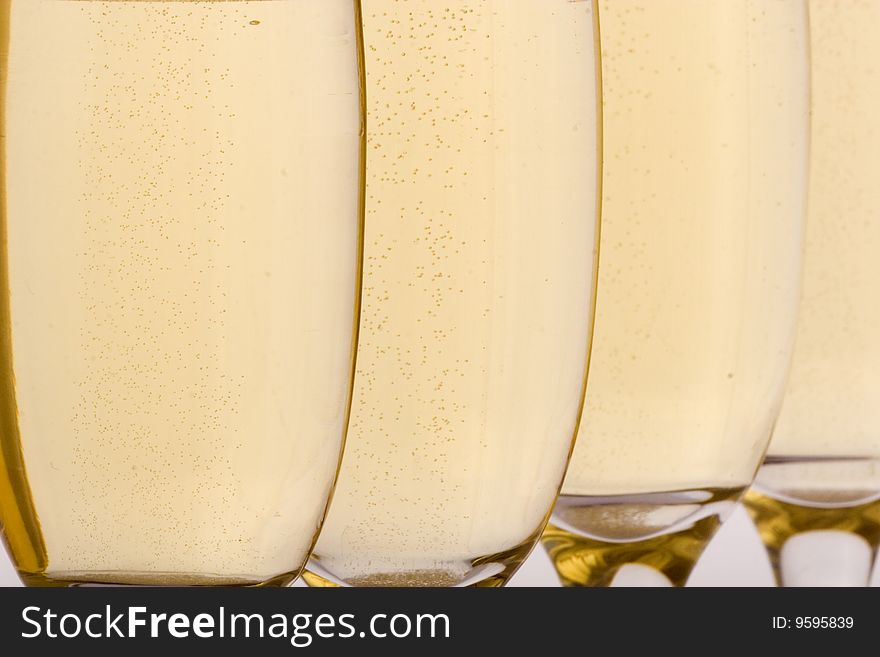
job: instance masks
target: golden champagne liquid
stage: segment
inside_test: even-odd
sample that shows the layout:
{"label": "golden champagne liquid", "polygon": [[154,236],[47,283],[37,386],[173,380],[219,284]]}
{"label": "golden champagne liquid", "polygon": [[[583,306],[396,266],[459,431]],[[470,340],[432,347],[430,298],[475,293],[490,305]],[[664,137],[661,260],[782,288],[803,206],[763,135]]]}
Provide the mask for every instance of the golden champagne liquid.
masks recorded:
{"label": "golden champagne liquid", "polygon": [[596,321],[586,402],[575,450],[545,543],[566,585],[608,584],[622,564],[639,563],[663,572],[671,584],[683,584],[700,553],[755,472],[768,443],[781,400],[790,359],[799,289],[807,165],[809,84],[806,4],[801,0],[607,0],[599,3],[603,85],[603,202]]}
{"label": "golden champagne liquid", "polygon": [[356,13],[352,0],[185,1],[9,0],[1,3],[4,21],[5,257],[9,291],[4,343],[2,519],[12,556],[26,580],[134,583],[253,583],[293,577],[306,559],[324,514],[336,472],[348,409],[358,261],[360,110]]}
{"label": "golden champagne liquid", "polygon": [[880,3],[876,0],[818,1],[810,3],[813,97],[812,162],[805,258],[804,287],[793,365],[782,411],[770,448],[772,456],[845,457],[880,457],[880,345],[875,337],[880,318],[880,187],[876,183],[880,168],[880,43],[876,37],[880,24]]}
{"label": "golden champagne liquid", "polygon": [[367,0],[363,5],[368,114],[364,300],[352,416],[339,484],[312,563],[325,579],[306,575],[310,583],[449,585],[465,581],[502,582],[525,557],[543,525],[561,480],[581,406],[589,337],[596,200],[596,79],[591,2],[552,0]]}
{"label": "golden champagne liquid", "polygon": [[603,222],[595,331],[588,394],[579,438],[563,490],[567,495],[618,495],[702,488],[734,488],[748,485],[766,446],[778,410],[790,356],[798,295],[805,186],[808,81],[805,8],[798,0],[610,0],[600,4],[604,106]]}
{"label": "golden champagne liquid", "polygon": [[[780,585],[867,584],[872,557],[880,540],[880,349],[876,336],[880,312],[880,144],[880,0],[814,0],[810,2],[812,98],[812,132],[809,204],[805,252],[804,287],[791,374],[767,459],[747,500],[770,555]],[[853,554],[842,553],[848,544]]]}

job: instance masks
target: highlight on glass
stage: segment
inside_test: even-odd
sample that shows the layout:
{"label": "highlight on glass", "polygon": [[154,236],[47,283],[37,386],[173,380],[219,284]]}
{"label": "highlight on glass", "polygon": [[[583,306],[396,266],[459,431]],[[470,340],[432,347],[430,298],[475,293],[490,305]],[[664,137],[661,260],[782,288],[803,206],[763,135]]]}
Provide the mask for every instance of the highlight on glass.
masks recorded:
{"label": "highlight on glass", "polygon": [[529,553],[544,527],[564,473],[582,405],[593,304],[597,199],[597,80],[592,3],[563,0],[363,0],[367,108],[367,167],[363,307],[352,413],[345,456],[330,513],[304,577],[311,586],[496,586],[504,584]]}
{"label": "highlight on glass", "polygon": [[867,586],[880,538],[880,345],[875,337],[880,320],[880,99],[880,0],[827,2],[816,0],[810,3],[812,94],[811,168],[803,292],[792,372],[768,457],[745,501],[768,550],[778,584],[789,586]]}
{"label": "highlight on glass", "polygon": [[0,268],[0,523],[11,556],[25,584],[63,586],[76,584],[283,585],[297,577],[317,535],[337,472],[349,408],[359,283],[362,126],[357,11],[354,0],[189,1],[1,0],[0,10],[0,72],[2,76],[2,244]]}
{"label": "highlight on glass", "polygon": [[809,77],[806,6],[803,0],[605,0],[599,3],[602,66],[604,171],[599,275],[592,358],[583,418],[570,468],[543,541],[564,586],[683,585],[708,541],[750,483],[767,446],[782,399],[792,349],[799,292],[807,175]]}

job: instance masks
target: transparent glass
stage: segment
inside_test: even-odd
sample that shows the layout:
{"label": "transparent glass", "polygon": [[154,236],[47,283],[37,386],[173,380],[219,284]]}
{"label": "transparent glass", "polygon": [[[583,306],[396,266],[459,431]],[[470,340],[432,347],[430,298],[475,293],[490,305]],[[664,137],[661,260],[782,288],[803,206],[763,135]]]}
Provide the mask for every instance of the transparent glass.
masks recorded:
{"label": "transparent glass", "polygon": [[0,2],[0,57],[3,151],[0,286],[0,527],[21,579],[29,585],[118,584],[266,585],[288,583],[298,575],[316,538],[337,472],[349,408],[359,283],[362,127],[357,11],[353,0],[190,1],[4,0]]}
{"label": "transparent glass", "polygon": [[877,183],[880,166],[880,0],[818,1],[810,2],[812,94],[812,148],[803,299],[800,312],[793,366],[782,410],[766,461],[746,502],[768,550],[780,585],[867,585],[880,537],[880,346],[875,336],[880,319],[880,193]]}
{"label": "transparent glass", "polygon": [[346,452],[331,510],[304,578],[314,586],[496,586],[504,583],[528,555],[541,533],[561,483],[582,406],[593,305],[597,211],[597,87],[593,5],[566,0],[364,0],[363,9],[367,103],[367,167],[363,307],[353,406]]}
{"label": "transparent glass", "polygon": [[807,173],[809,79],[806,5],[802,0],[606,0],[599,3],[603,106],[603,192],[598,293],[591,368],[579,437],[558,503],[543,541],[565,586],[612,585],[618,576],[647,584],[683,585],[704,548],[753,477],[766,448],[780,406],[791,355],[800,287]]}

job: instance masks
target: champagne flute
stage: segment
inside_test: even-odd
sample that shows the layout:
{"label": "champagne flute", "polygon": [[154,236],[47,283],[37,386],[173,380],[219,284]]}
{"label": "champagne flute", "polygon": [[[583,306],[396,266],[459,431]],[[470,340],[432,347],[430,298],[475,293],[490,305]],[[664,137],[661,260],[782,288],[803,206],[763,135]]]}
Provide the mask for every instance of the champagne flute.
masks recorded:
{"label": "champagne flute", "polygon": [[645,584],[683,585],[703,549],[753,477],[766,448],[781,400],[792,347],[799,288],[806,185],[809,87],[806,6],[802,0],[605,0],[599,4],[603,85],[603,222],[593,350],[583,423],[563,488],[543,540],[564,586]]}
{"label": "champagne flute", "polygon": [[745,503],[769,552],[779,585],[867,585],[880,537],[880,351],[875,336],[880,316],[880,190],[877,185],[880,158],[880,0],[812,1],[810,5],[812,93],[812,152],[803,295],[791,376],[768,456]]}
{"label": "champagne flute", "polygon": [[0,7],[3,136],[0,370],[2,374],[0,454],[0,525],[14,564],[26,585],[63,586],[79,584],[282,585],[294,580],[306,560],[324,515],[337,472],[349,407],[359,283],[361,116],[357,7],[353,0],[197,1],[1,0]]}
{"label": "champagne flute", "polygon": [[582,405],[593,304],[595,231],[597,216],[597,91],[593,5],[565,0],[365,0],[363,7],[367,100],[367,169],[363,307],[353,405],[346,452],[332,506],[304,578],[310,585],[385,586],[502,586],[529,553],[545,524],[563,476]]}

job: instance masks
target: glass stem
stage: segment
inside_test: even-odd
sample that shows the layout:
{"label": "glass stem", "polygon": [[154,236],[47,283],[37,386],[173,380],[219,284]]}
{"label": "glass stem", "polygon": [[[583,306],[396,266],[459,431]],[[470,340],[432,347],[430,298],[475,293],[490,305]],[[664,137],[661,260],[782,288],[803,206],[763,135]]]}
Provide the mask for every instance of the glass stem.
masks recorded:
{"label": "glass stem", "polygon": [[667,586],[684,586],[700,556],[720,525],[718,517],[713,515],[699,520],[684,530],[647,539],[622,542],[610,542],[578,535],[549,524],[543,535],[542,542],[552,561],[563,587],[632,586],[648,587]]}
{"label": "glass stem", "polygon": [[818,530],[800,533],[789,537],[779,552],[776,576],[780,584],[787,587],[810,586],[855,587],[868,586],[874,561],[875,549],[859,535],[835,530]]}
{"label": "glass stem", "polygon": [[880,538],[880,500],[848,507],[822,508],[785,502],[751,490],[744,501],[770,557],[777,585],[788,587],[813,586],[839,586],[863,587],[869,584]]}

